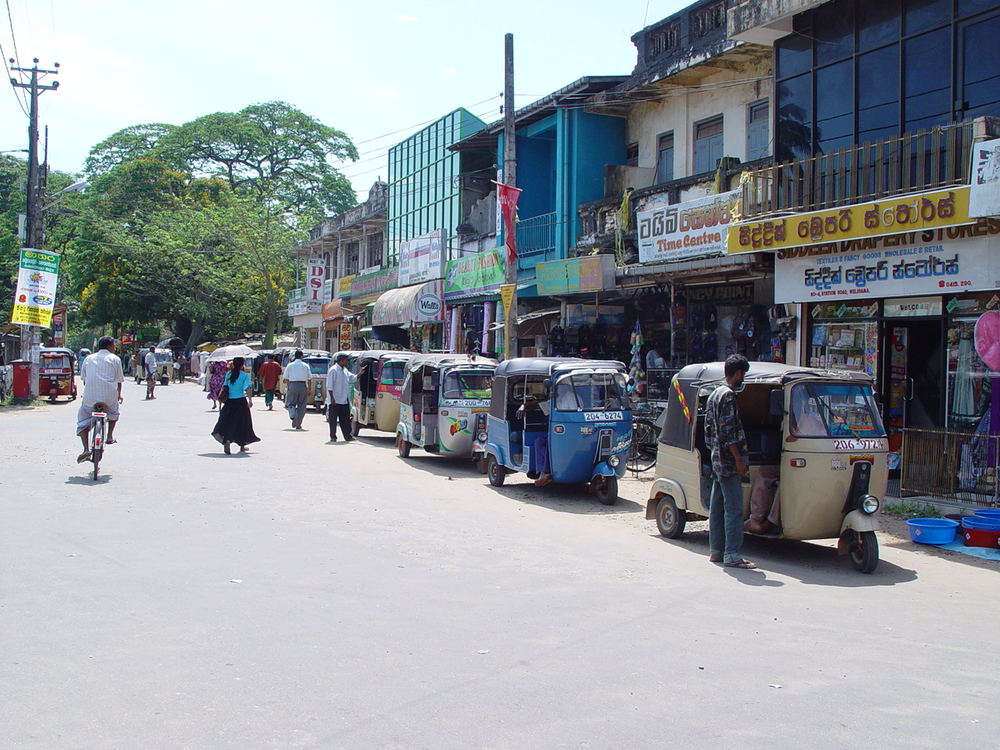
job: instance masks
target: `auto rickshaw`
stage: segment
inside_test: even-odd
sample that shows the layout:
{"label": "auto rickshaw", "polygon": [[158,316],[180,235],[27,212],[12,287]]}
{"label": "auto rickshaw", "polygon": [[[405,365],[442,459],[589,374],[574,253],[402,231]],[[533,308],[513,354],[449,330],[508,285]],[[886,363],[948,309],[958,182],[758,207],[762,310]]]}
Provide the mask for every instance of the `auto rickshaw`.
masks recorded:
{"label": "auto rickshaw", "polygon": [[529,478],[538,478],[543,472],[544,457],[540,451],[547,450],[550,476],[557,483],[588,483],[600,502],[610,505],[618,500],[618,479],[624,475],[631,442],[631,415],[625,366],[621,362],[564,358],[516,358],[500,363],[495,372],[487,424],[487,475],[492,486],[502,486],[508,472],[525,472]]}
{"label": "auto rickshaw", "polygon": [[40,351],[39,376],[38,388],[40,397],[48,397],[50,401],[54,401],[60,396],[68,396],[71,401],[77,397],[77,388],[75,380],[75,374],[76,366],[74,353],[70,349],[58,347],[42,347]]}
{"label": "auto rickshaw", "polygon": [[[306,404],[321,411],[325,411],[326,392],[326,377],[333,360],[328,353],[311,351],[304,356],[303,360],[310,368],[310,376],[307,385],[307,399]],[[284,400],[287,385],[283,379],[279,379],[278,390],[279,399]]]}
{"label": "auto rickshaw", "polygon": [[405,376],[405,364],[418,354],[413,352],[385,350],[368,350],[360,353],[351,364],[353,371],[359,375],[357,382],[351,385],[350,400],[350,416],[353,436],[357,437],[362,428],[369,428],[384,432],[395,433],[399,422],[400,412],[399,401]]}
{"label": "auto rickshaw", "polygon": [[[165,386],[169,384],[173,370],[174,360],[174,355],[173,350],[166,348],[155,348],[154,353],[156,361],[156,369],[155,378],[161,386]],[[140,352],[140,356],[145,357],[144,353]],[[149,353],[147,348],[146,353]]]}
{"label": "auto rickshaw", "polygon": [[[770,530],[762,536],[793,540],[838,539],[838,552],[849,555],[854,568],[864,573],[871,573],[879,563],[875,515],[885,494],[888,478],[886,433],[874,398],[871,377],[862,373],[801,367],[765,362],[752,362],[736,399],[748,444],[749,483],[744,484],[744,518],[751,516],[751,492],[759,493],[755,513],[765,512]],[[671,539],[681,536],[687,521],[708,519],[712,481],[710,452],[704,438],[704,406],[709,393],[724,382],[724,362],[684,366],[673,378],[658,446],[656,476],[647,504],[646,519],[655,519],[660,534]]]}
{"label": "auto rickshaw", "polygon": [[460,457],[471,457],[485,469],[486,417],[490,402],[493,373],[497,366],[497,360],[481,357],[472,358],[451,354],[423,354],[408,360],[400,400],[400,416],[396,432],[397,449],[401,457],[408,457],[412,447],[422,448],[430,453]]}

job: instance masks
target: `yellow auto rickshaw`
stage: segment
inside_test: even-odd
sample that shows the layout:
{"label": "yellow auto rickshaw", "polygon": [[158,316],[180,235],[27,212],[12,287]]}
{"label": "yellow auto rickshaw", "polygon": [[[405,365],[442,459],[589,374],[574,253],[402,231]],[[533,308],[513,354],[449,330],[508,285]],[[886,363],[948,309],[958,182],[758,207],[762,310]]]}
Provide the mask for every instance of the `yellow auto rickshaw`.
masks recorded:
{"label": "yellow auto rickshaw", "polygon": [[[738,410],[748,441],[750,483],[744,483],[744,516],[750,523],[767,522],[761,535],[791,540],[838,539],[838,552],[849,555],[856,570],[870,574],[879,563],[875,515],[885,494],[888,480],[887,438],[873,394],[873,378],[861,373],[800,367],[768,362],[752,362],[737,396]],[[658,441],[656,475],[647,504],[646,519],[655,519],[661,535],[672,539],[681,536],[687,521],[708,519],[711,488],[711,455],[704,436],[704,406],[710,392],[724,383],[724,362],[684,366],[673,378]]]}

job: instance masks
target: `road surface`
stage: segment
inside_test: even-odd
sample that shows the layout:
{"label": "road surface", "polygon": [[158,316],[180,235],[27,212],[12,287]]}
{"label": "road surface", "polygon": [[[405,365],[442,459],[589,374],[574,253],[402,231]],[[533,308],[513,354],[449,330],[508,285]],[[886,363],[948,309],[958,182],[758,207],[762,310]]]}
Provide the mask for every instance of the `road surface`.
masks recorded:
{"label": "road surface", "polygon": [[195,383],[159,387],[156,401],[142,401],[143,387],[127,382],[118,444],[107,449],[101,482],[90,481],[73,432],[76,404],[0,410],[5,456],[0,497],[0,745],[6,748],[206,748],[491,748],[884,748],[995,747],[998,739],[998,578],[995,568],[934,556],[884,537],[880,568],[871,576],[858,575],[830,544],[748,542],[744,551],[762,570],[734,571],[708,563],[704,529],[668,542],[644,516],[645,483],[623,482],[624,501],[608,509],[574,487],[535,488],[519,475],[497,490],[467,465],[415,451],[408,461],[397,457],[391,437],[368,433],[355,444],[326,444],[327,424],[311,412],[301,432],[293,431],[279,403],[272,413],[253,403],[258,442],[247,456],[226,456],[209,435],[215,416]]}

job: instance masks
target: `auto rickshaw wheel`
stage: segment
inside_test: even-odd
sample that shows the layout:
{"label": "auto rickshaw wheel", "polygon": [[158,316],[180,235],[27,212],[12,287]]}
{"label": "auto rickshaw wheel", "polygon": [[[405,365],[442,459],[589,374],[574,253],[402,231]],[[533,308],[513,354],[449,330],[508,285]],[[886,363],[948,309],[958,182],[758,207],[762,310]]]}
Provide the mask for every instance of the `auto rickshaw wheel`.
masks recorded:
{"label": "auto rickshaw wheel", "polygon": [[498,461],[496,457],[491,454],[487,459],[487,473],[490,484],[495,487],[501,487],[504,483],[506,475],[506,469]]}
{"label": "auto rickshaw wheel", "polygon": [[399,455],[403,458],[408,458],[411,450],[411,444],[409,441],[405,440],[402,434],[397,434],[396,443]]}
{"label": "auto rickshaw wheel", "polygon": [[862,573],[869,574],[873,572],[877,566],[879,559],[878,541],[874,531],[865,531],[861,532],[851,531],[853,538],[850,543],[849,554],[852,564],[856,570]]}
{"label": "auto rickshaw wheel", "polygon": [[593,479],[592,488],[599,502],[605,505],[614,505],[618,499],[618,482],[617,477],[598,476]]}
{"label": "auto rickshaw wheel", "polygon": [[659,532],[663,537],[674,539],[678,538],[683,534],[686,523],[686,514],[681,512],[677,507],[673,498],[669,496],[664,496],[659,499],[656,508],[656,521]]}

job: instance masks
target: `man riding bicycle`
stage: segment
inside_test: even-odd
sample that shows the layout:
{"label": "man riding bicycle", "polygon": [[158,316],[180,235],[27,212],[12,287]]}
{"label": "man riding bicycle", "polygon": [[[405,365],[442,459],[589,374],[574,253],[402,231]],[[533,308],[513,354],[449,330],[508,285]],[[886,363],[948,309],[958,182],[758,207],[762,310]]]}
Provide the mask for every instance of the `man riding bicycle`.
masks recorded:
{"label": "man riding bicycle", "polygon": [[83,446],[83,453],[77,457],[78,464],[91,459],[89,438],[91,429],[95,421],[92,414],[95,410],[103,410],[107,415],[108,425],[107,444],[115,443],[114,432],[119,416],[119,404],[124,400],[121,393],[124,377],[121,360],[115,353],[115,343],[113,337],[105,336],[98,341],[98,351],[86,357],[81,368],[81,375],[84,385],[80,408],[78,412],[76,430]]}

